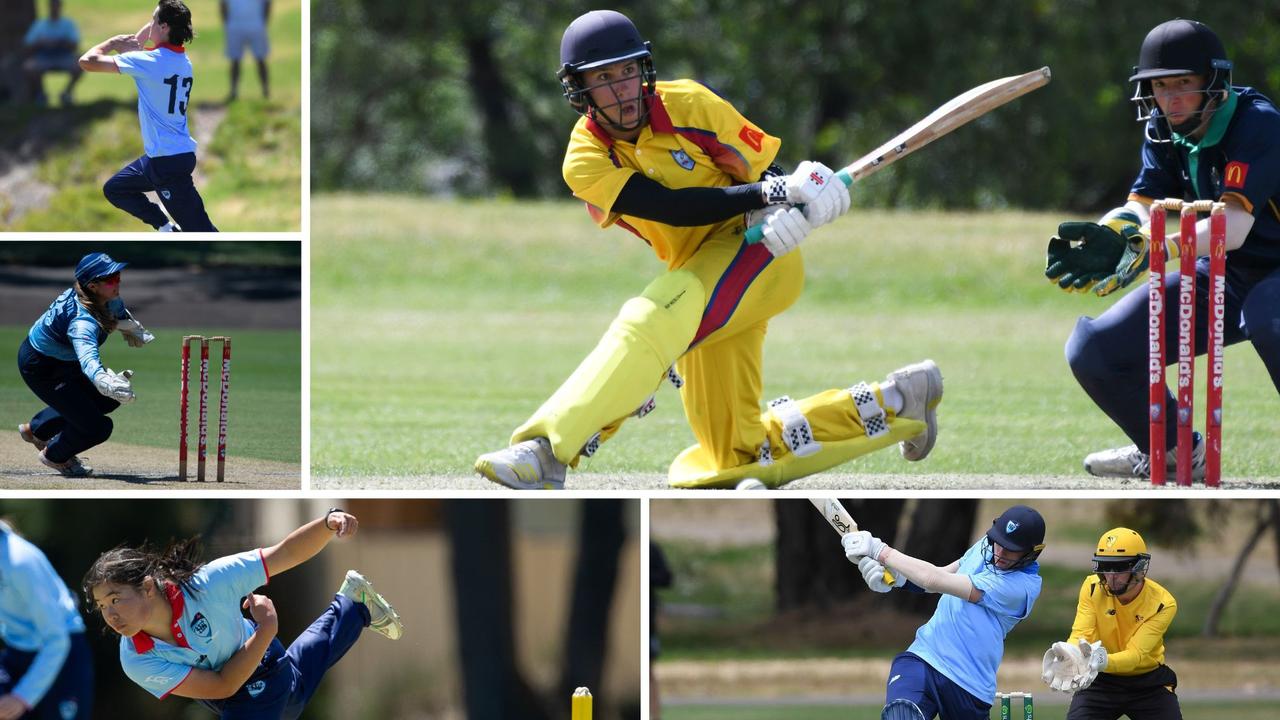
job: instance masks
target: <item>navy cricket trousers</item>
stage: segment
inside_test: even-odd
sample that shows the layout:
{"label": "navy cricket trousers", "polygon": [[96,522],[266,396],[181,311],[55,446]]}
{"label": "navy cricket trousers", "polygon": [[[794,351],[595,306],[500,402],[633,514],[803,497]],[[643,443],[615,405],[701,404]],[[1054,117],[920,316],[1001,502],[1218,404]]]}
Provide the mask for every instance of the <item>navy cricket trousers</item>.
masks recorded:
{"label": "navy cricket trousers", "polygon": [[18,353],[18,367],[24,381],[37,397],[47,405],[30,419],[31,432],[39,439],[48,443],[44,453],[48,460],[59,463],[65,462],[77,454],[106,441],[112,434],[113,422],[107,415],[120,406],[119,402],[100,394],[89,379],[84,375],[78,362],[60,360],[44,355],[32,347],[29,340],[24,338]]}
{"label": "navy cricket trousers", "polygon": [[902,652],[893,659],[886,687],[886,704],[897,699],[908,699],[920,708],[926,720],[937,718],[944,720],[988,720],[991,705],[977,698],[934,668],[914,653]]}
{"label": "navy cricket trousers", "polygon": [[152,158],[144,155],[126,166],[104,184],[103,191],[105,196],[115,206],[133,215],[154,228],[160,228],[168,222],[163,211],[143,194],[148,191],[155,191],[169,214],[184,232],[217,232],[207,214],[201,197],[195,187],[191,177],[196,164],[196,153],[183,153],[177,155]]}
{"label": "navy cricket trousers", "polygon": [[[23,720],[89,720],[92,716],[94,693],[94,678],[91,650],[83,632],[70,635],[71,647],[60,671],[49,690],[30,712],[22,716]],[[36,656],[36,652],[26,652],[4,647],[0,652],[0,671],[6,676],[0,679],[0,695],[9,693],[27,671]]]}
{"label": "navy cricket trousers", "polygon": [[[1097,318],[1081,317],[1066,344],[1065,353],[1073,374],[1089,396],[1143,452],[1148,452],[1148,290],[1146,284],[1136,287]],[[1280,268],[1263,269],[1234,265],[1228,255],[1224,301],[1224,344],[1229,346],[1249,340],[1263,362],[1276,389],[1280,392]],[[1196,357],[1207,353],[1208,296],[1208,257],[1200,257],[1197,264],[1194,345]],[[1177,364],[1177,325],[1179,272],[1166,274],[1165,331],[1166,362]],[[1166,412],[1166,448],[1176,448],[1176,412]],[[1166,408],[1177,407],[1171,393],[1167,393]]]}
{"label": "navy cricket trousers", "polygon": [[370,615],[366,606],[342,595],[335,595],[327,609],[285,650],[278,640],[274,641],[259,667],[246,683],[230,698],[220,701],[198,701],[226,720],[295,720],[300,717],[324,675],[355,644],[364,628],[370,623]]}

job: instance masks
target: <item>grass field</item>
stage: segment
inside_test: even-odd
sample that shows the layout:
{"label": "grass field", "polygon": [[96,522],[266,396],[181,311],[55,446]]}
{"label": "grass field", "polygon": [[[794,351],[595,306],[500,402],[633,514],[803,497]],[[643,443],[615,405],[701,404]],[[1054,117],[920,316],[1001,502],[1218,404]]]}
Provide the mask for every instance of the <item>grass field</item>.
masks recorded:
{"label": "grass field", "polygon": [[[661,716],[667,720],[876,720],[880,718],[881,704],[866,705],[764,705],[668,705],[663,708]],[[1237,702],[1209,700],[1191,701],[1182,698],[1180,704],[1184,720],[1217,720],[1221,718],[1236,720],[1268,720],[1280,712],[1280,703],[1265,701]],[[1065,716],[1066,706],[1061,704],[1046,706],[1041,699],[1036,701],[1036,717],[1043,720]],[[1013,706],[1014,718],[1023,718],[1020,701],[1015,701]],[[991,718],[999,718],[999,706],[993,708]],[[1050,694],[1046,690],[1040,697]]]}
{"label": "grass field", "polygon": [[[103,364],[117,370],[134,369],[133,384],[138,400],[112,413],[114,424],[113,442],[174,449],[175,464],[178,442],[178,412],[179,338],[186,333],[233,336],[232,372],[229,403],[228,455],[297,463],[301,455],[300,404],[301,400],[300,335],[297,331],[262,331],[205,327],[195,328],[152,327],[158,340],[140,349],[129,348],[115,333],[101,349]],[[15,426],[41,407],[15,370],[0,374],[0,413]],[[211,346],[209,426],[211,448],[216,446],[220,345]],[[30,327],[0,326],[0,347],[16,350]],[[189,416],[193,453],[196,428],[198,374],[192,380]],[[193,352],[192,371],[199,367],[198,348]]]}
{"label": "grass field", "polygon": [[[623,230],[597,231],[578,203],[454,202],[404,197],[317,196],[312,201],[312,469],[319,476],[466,474],[477,454],[505,445],[512,429],[529,416],[588,353],[624,301],[635,295],[662,269],[646,246]],[[932,356],[946,377],[939,443],[926,463],[907,465],[893,452],[876,453],[842,466],[841,471],[860,473],[993,473],[1037,476],[1078,474],[1085,453],[1127,442],[1077,386],[1063,358],[1063,344],[1079,315],[1101,313],[1110,301],[1062,293],[1042,279],[1044,241],[1063,217],[1045,214],[1003,213],[855,212],[814,236],[806,247],[807,287],[802,300],[772,323],[765,353],[765,399],[785,394],[800,398],[816,391],[879,379],[899,366]],[[1249,346],[1234,346],[1225,358],[1224,476],[1280,476],[1273,421],[1280,404],[1262,365]],[[582,468],[597,473],[664,473],[672,457],[692,442],[676,392],[664,385],[654,414],[632,423]]]}
{"label": "grass field", "polygon": [[[191,0],[196,39],[187,46],[197,77],[190,102],[196,109],[188,116],[192,132],[200,143],[197,183],[213,222],[223,231],[298,231],[301,227],[301,30],[302,0],[275,0],[270,21],[271,100],[261,101],[256,71],[250,55],[242,65],[239,102],[223,105],[229,91],[229,64],[224,55],[224,35],[216,0]],[[0,230],[45,230],[146,231],[146,226],[110,205],[101,194],[101,184],[120,168],[142,154],[134,84],[129,78],[111,74],[87,74],[76,87],[74,107],[22,108],[0,115],[0,134],[37,137],[43,150],[33,177],[53,191],[48,203],[6,225],[3,219],[11,209],[0,196]],[[67,2],[63,12],[79,24],[83,50],[112,35],[139,30],[153,6],[133,0],[103,0],[96,2]],[[46,94],[56,99],[65,83],[65,75],[46,76]]]}

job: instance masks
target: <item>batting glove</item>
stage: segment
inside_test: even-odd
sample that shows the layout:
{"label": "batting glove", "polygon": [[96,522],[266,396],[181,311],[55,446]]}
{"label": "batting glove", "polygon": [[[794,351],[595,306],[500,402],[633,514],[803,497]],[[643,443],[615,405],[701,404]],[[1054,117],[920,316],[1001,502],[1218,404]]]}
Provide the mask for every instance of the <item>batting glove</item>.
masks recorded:
{"label": "batting glove", "polygon": [[884,565],[870,557],[862,557],[858,562],[858,567],[864,581],[871,590],[878,593],[889,593],[893,588],[903,586],[906,581],[905,576],[900,574],[892,576],[892,583],[886,582],[885,576],[886,572]]}
{"label": "batting glove", "polygon": [[762,242],[774,257],[780,257],[796,249],[812,229],[801,210],[794,207],[782,207],[774,210],[765,217],[762,229]]}
{"label": "batting glove", "polygon": [[841,542],[847,558],[850,562],[857,563],[864,557],[869,557],[878,561],[881,553],[886,549],[887,545],[867,531],[857,531],[859,532],[847,533],[842,536]]}

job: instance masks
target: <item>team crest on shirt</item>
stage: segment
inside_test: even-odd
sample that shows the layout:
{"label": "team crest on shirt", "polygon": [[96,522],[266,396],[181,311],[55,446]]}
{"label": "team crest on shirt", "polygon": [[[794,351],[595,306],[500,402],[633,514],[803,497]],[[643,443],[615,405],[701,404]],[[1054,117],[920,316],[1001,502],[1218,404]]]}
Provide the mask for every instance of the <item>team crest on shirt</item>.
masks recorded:
{"label": "team crest on shirt", "polygon": [[166,190],[160,190],[160,194],[165,200],[171,199],[171,195],[170,191]]}
{"label": "team crest on shirt", "polygon": [[72,720],[78,713],[78,702],[73,699],[61,702],[58,707],[60,717],[64,720]]}
{"label": "team crest on shirt", "polygon": [[694,161],[683,149],[669,151],[676,163],[684,169],[688,171],[692,171],[696,165]]}
{"label": "team crest on shirt", "polygon": [[248,684],[244,687],[251,697],[256,698],[262,693],[266,686],[265,681],[259,680]]}
{"label": "team crest on shirt", "polygon": [[202,613],[197,613],[193,618],[191,624],[192,630],[200,637],[207,640],[211,638],[211,628],[209,623]]}

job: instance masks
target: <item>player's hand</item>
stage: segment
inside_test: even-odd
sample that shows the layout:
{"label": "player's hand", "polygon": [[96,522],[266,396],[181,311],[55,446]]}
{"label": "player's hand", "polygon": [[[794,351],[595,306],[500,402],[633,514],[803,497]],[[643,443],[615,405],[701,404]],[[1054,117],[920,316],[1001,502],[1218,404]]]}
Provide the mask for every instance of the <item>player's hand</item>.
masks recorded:
{"label": "player's hand", "polygon": [[[1148,271],[1149,265],[1150,239],[1136,229],[1127,238],[1126,246],[1112,274],[1102,278],[1093,289],[1094,293],[1101,297],[1128,286],[1136,279]],[[1177,243],[1166,243],[1167,253],[1166,257],[1170,259],[1178,257]]]}
{"label": "player's hand", "polygon": [[1096,223],[1072,221],[1061,223],[1058,228],[1058,233],[1048,241],[1045,276],[1066,292],[1087,292],[1101,280],[1114,274],[1128,244],[1122,236],[1111,228]]}
{"label": "player's hand", "polygon": [[1079,649],[1085,661],[1087,662],[1089,670],[1096,673],[1105,670],[1108,660],[1108,653],[1099,640],[1092,643],[1087,642],[1082,638],[1078,638]]}
{"label": "player's hand", "polygon": [[1074,645],[1064,642],[1055,642],[1045,654],[1042,661],[1042,679],[1052,690],[1069,693],[1079,688],[1079,679],[1087,670],[1087,664],[1080,650]]}
{"label": "player's hand", "polygon": [[857,563],[864,557],[870,557],[878,562],[881,554],[887,547],[887,545],[867,531],[860,531],[844,534],[840,539],[847,558],[850,562]]}
{"label": "player's hand", "polygon": [[257,625],[259,630],[272,636],[276,636],[278,629],[278,619],[274,605],[270,599],[264,595],[251,593],[243,600],[242,607],[248,611],[252,619]]}
{"label": "player's hand", "polygon": [[324,521],[326,528],[334,532],[336,537],[341,538],[347,537],[356,534],[358,527],[358,521],[356,517],[344,511],[334,510],[329,513],[325,516]]}
{"label": "player's hand", "polygon": [[806,205],[815,202],[824,189],[832,180],[833,171],[825,165],[812,161],[802,161],[790,175],[780,175],[767,178],[762,185],[762,193],[766,204]]}
{"label": "player's hand", "polygon": [[880,562],[870,557],[862,557],[857,564],[864,581],[871,590],[878,593],[887,593],[896,587],[900,587],[905,584],[905,576],[900,574],[893,576],[893,583],[886,582],[885,575],[886,569]]}
{"label": "player's hand", "polygon": [[137,321],[131,318],[128,318],[117,321],[117,328],[120,332],[130,347],[140,347],[154,340],[155,336],[151,333]]}
{"label": "player's hand", "polygon": [[762,228],[762,242],[774,257],[780,257],[792,251],[805,239],[812,228],[800,209],[793,207],[780,207],[768,213],[765,217]]}
{"label": "player's hand", "polygon": [[29,709],[23,700],[16,695],[10,693],[0,696],[0,720],[17,720],[27,714]]}
{"label": "player's hand", "polygon": [[127,370],[123,373],[117,373],[108,368],[104,368],[93,379],[94,386],[101,394],[123,404],[133,402],[136,398],[131,386],[131,378],[133,374],[132,370]]}
{"label": "player's hand", "polygon": [[120,34],[112,37],[109,41],[108,48],[119,53],[141,50],[142,46],[134,34]]}

